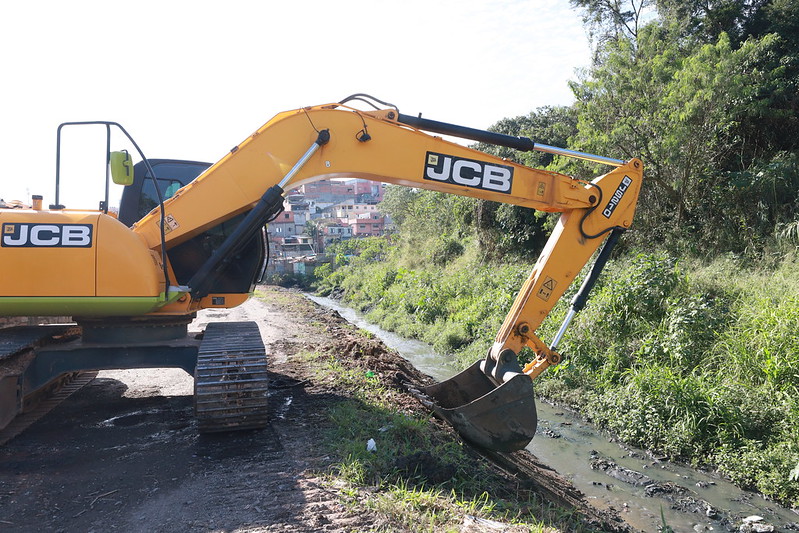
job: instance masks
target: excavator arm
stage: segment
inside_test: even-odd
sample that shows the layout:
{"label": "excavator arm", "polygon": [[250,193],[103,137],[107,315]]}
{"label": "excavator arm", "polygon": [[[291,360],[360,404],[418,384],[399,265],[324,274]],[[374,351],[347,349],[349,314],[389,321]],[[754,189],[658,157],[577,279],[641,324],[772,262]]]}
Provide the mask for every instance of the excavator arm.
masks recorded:
{"label": "excavator arm", "polygon": [[[278,193],[319,179],[358,178],[450,193],[564,214],[535,271],[542,272],[551,262],[553,271],[567,273],[557,276],[553,297],[539,300],[555,302],[603,239],[587,238],[593,235],[603,236],[612,227],[627,227],[631,224],[642,174],[640,160],[623,162],[598,158],[618,164],[619,168],[588,183],[559,173],[529,168],[428,134],[400,119],[410,119],[392,109],[366,112],[345,107],[340,104],[329,104],[280,113],[237,146],[218,162],[164,203],[167,250],[226,220],[253,209],[272,186],[279,185]],[[133,231],[142,236],[152,251],[160,250],[161,211],[155,209],[133,226]],[[613,196],[625,178],[630,181],[615,200]],[[558,248],[567,247],[565,257],[558,257]],[[604,212],[603,197],[612,208]],[[424,119],[411,121],[425,127]]]}
{"label": "excavator arm", "polygon": [[[290,179],[282,185],[293,188],[319,179],[358,178],[427,189],[513,204],[550,212],[562,212],[591,207],[598,193],[585,183],[557,173],[528,168],[424,133],[398,121],[398,114],[393,111],[366,112],[328,105],[302,109],[277,115],[194,181],[165,203],[167,215],[177,222],[166,237],[167,248],[254,206],[269,187],[280,183],[291,172]],[[135,225],[134,230],[145,238],[152,249],[160,247],[159,212],[155,210]],[[315,154],[306,160],[301,160],[309,149]]]}
{"label": "excavator arm", "polygon": [[[642,163],[638,160],[622,161],[541,145],[525,138],[502,135],[403,115],[394,107],[364,111],[346,106],[346,101],[280,113],[231,150],[227,155],[128,229],[103,213],[41,212],[14,217],[1,212],[4,261],[24,263],[43,251],[33,241],[34,232],[39,241],[83,245],[47,247],[48,256],[77,271],[83,265],[92,270],[82,276],[82,289],[59,280],[37,285],[35,276],[45,277],[46,266],[35,266],[34,277],[22,275],[23,266],[0,282],[0,314],[67,314],[97,317],[126,315],[163,318],[188,315],[207,307],[232,307],[246,300],[249,290],[220,292],[214,283],[219,274],[260,228],[282,210],[284,191],[321,179],[357,178],[450,193],[562,214],[536,265],[520,291],[487,356],[460,375],[426,389],[436,411],[452,423],[467,439],[492,449],[511,450],[525,446],[532,437],[537,423],[531,380],[561,359],[555,348],[567,324],[549,347],[534,333],[608,235],[607,244],[574,303],[569,319],[580,307],[619,234],[631,225],[642,180]],[[608,164],[615,168],[588,183],[556,172],[534,169],[457,144],[426,132],[455,136],[528,150],[540,150]],[[207,245],[209,233],[225,224],[234,226],[209,254],[193,259],[195,251]],[[522,369],[516,356],[527,346],[535,353],[535,359]]]}
{"label": "excavator arm", "polygon": [[[283,190],[321,179],[353,177],[468,196],[562,214],[535,267],[519,293],[486,358],[455,377],[426,389],[435,410],[471,441],[491,449],[512,450],[525,446],[534,435],[537,422],[531,381],[548,367],[561,361],[554,342],[549,347],[534,333],[608,235],[612,235],[568,317],[584,304],[585,297],[621,232],[631,225],[642,179],[642,163],[636,159],[625,162],[568,151],[564,154],[611,164],[617,168],[587,183],[556,172],[533,169],[432,136],[422,130],[465,137],[529,150],[538,148],[530,139],[514,138],[402,115],[395,108],[366,112],[334,104],[299,109],[277,115],[164,205],[173,226],[165,239],[168,248],[237,213],[250,209],[249,221],[241,223],[251,231],[264,223],[281,207]],[[203,267],[187,284],[194,297],[166,307],[164,311],[189,311],[206,297],[203,285],[216,266],[212,264]],[[160,216],[155,210],[133,227],[155,251],[159,246]],[[536,357],[522,369],[518,362],[518,353],[528,346]],[[233,241],[218,254],[219,262],[236,247]]]}

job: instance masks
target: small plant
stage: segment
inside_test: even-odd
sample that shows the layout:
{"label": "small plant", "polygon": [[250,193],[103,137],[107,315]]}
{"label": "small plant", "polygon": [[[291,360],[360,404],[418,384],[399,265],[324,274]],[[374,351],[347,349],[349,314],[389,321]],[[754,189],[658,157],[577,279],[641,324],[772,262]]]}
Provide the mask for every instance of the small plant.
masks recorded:
{"label": "small plant", "polygon": [[661,521],[661,525],[659,528],[660,533],[675,533],[673,529],[668,525],[664,514],[663,508],[661,505],[660,509]]}

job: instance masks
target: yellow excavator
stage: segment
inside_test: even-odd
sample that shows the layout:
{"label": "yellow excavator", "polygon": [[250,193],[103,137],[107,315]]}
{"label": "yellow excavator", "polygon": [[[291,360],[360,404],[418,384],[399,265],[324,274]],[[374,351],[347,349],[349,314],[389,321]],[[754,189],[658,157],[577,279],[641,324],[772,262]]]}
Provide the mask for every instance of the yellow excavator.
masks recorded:
{"label": "yellow excavator", "polygon": [[[59,166],[62,127],[98,123],[108,132],[106,198],[97,210],[71,210],[59,204],[59,169],[56,173],[55,203],[44,209],[41,197],[34,197],[31,209],[0,209],[0,316],[73,316],[74,325],[15,328],[0,331],[0,429],[31,406],[32,399],[67,375],[86,370],[177,366],[195,376],[195,408],[200,432],[264,427],[267,422],[268,379],[264,344],[254,323],[210,323],[200,339],[187,335],[187,325],[199,309],[236,307],[247,299],[263,267],[268,245],[262,229],[282,211],[285,192],[319,179],[358,178],[473,197],[562,214],[537,263],[521,289],[487,356],[451,379],[425,388],[433,409],[452,424],[464,438],[480,446],[505,452],[522,448],[532,440],[537,424],[532,381],[546,368],[561,361],[557,347],[574,314],[580,310],[619,236],[631,225],[642,181],[642,162],[637,159],[625,161],[534,143],[531,139],[500,134],[402,114],[397,107],[360,93],[334,103],[279,113],[213,165],[194,161],[148,160],[124,128],[113,122],[65,123],[58,130],[57,170]],[[445,140],[440,134],[528,151],[536,150],[610,165],[610,171],[588,182],[554,172],[534,169]],[[555,339],[547,346],[534,332],[604,242]],[[142,159],[135,166],[130,152],[110,152],[111,131],[122,131]],[[125,186],[118,215],[108,211],[108,177]],[[517,357],[526,346],[536,355],[523,368]]]}

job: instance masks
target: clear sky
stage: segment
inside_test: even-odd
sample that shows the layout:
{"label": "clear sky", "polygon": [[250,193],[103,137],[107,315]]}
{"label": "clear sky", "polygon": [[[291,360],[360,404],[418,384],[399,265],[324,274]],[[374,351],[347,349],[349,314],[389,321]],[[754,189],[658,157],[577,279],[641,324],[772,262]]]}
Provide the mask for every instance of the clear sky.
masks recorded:
{"label": "clear sky", "polygon": [[[46,205],[54,201],[56,126],[65,121],[106,120],[120,122],[133,136],[148,157],[215,161],[279,111],[337,101],[352,93],[365,92],[397,105],[401,112],[483,129],[505,117],[522,115],[544,105],[564,105],[574,101],[566,82],[576,78],[575,70],[589,65],[590,52],[580,15],[564,0],[417,0],[257,1],[221,0],[45,1],[4,2],[0,12],[0,63],[3,81],[0,102],[0,198],[27,201],[30,194],[44,194]],[[83,132],[64,130],[61,202],[70,207],[96,207],[104,176],[105,131],[99,127]],[[111,149],[126,147],[115,141]]]}

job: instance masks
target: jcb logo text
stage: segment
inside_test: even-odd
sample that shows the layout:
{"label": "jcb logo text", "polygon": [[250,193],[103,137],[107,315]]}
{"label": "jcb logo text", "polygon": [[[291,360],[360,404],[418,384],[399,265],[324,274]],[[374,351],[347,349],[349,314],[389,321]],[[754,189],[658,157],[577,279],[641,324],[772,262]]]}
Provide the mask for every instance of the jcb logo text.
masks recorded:
{"label": "jcb logo text", "polygon": [[2,228],[2,247],[74,247],[79,248],[92,246],[92,240],[93,226],[89,224],[40,224],[18,223],[3,223]]}
{"label": "jcb logo text", "polygon": [[486,163],[485,162],[430,152],[427,152],[425,167],[424,179],[450,183],[475,188],[510,194],[513,175],[513,167]]}

